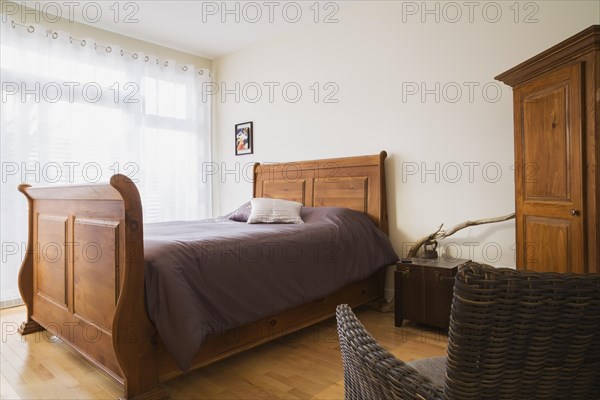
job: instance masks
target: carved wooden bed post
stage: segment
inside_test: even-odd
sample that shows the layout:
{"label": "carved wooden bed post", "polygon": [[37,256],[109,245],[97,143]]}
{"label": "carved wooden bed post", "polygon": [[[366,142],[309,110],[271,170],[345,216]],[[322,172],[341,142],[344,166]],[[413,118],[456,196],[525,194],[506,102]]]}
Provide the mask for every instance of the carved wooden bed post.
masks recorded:
{"label": "carved wooden bed post", "polygon": [[380,187],[380,199],[379,197],[380,207],[381,210],[380,215],[379,226],[382,231],[387,235],[389,234],[388,223],[387,196],[386,182],[385,169],[385,160],[387,157],[387,152],[382,150],[379,154],[379,158],[380,178],[381,182]]}
{"label": "carved wooden bed post", "polygon": [[19,334],[24,335],[40,331],[45,329],[31,318],[33,311],[33,284],[34,280],[33,273],[34,250],[36,245],[33,241],[33,202],[30,196],[26,193],[26,189],[31,186],[27,184],[20,184],[18,190],[27,198],[28,204],[28,236],[26,253],[23,262],[19,271],[18,281],[19,291],[27,309],[27,319],[19,326]]}
{"label": "carved wooden bed post", "polygon": [[125,219],[125,238],[124,261],[125,265],[120,293],[117,303],[113,320],[113,345],[118,362],[124,377],[124,394],[127,399],[159,399],[168,398],[159,385],[158,366],[157,334],[154,326],[148,318],[145,305],[143,230],[143,222],[142,207],[139,192],[135,184],[126,176],[118,174],[111,178],[110,183],[119,193],[123,199]]}

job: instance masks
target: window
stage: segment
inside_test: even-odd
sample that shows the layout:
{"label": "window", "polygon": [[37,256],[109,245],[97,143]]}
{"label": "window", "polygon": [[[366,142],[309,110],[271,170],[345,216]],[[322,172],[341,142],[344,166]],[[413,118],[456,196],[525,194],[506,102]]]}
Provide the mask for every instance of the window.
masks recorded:
{"label": "window", "polygon": [[95,46],[93,39],[74,40],[66,33],[48,33],[38,26],[32,34],[20,26],[13,27],[9,23],[2,23],[0,65],[2,83],[0,116],[2,179],[1,205],[2,265],[2,301],[17,297],[17,273],[24,255],[27,230],[26,200],[17,190],[18,183],[25,182],[36,185],[107,182],[114,173],[122,173],[133,179],[140,189],[146,222],[201,219],[211,217],[211,182],[202,174],[203,164],[210,162],[210,104],[201,100],[202,83],[209,79],[208,71],[157,60],[141,53],[133,54],[114,46]]}

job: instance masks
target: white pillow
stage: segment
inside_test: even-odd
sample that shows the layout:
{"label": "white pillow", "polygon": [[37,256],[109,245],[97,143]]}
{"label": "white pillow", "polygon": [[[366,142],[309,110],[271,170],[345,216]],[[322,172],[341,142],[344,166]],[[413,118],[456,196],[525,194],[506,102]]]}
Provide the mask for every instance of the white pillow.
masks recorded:
{"label": "white pillow", "polygon": [[255,198],[251,200],[251,212],[246,223],[252,224],[257,223],[281,223],[298,224],[303,223],[300,214],[302,207],[302,203],[278,199],[264,198]]}

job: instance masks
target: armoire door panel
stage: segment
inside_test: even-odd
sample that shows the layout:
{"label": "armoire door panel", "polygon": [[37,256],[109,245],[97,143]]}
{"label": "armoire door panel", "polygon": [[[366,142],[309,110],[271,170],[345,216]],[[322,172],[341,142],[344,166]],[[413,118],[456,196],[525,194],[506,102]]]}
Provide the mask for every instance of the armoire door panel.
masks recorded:
{"label": "armoire door panel", "polygon": [[515,158],[518,167],[515,171],[516,192],[517,267],[542,271],[583,272],[585,259],[583,255],[585,251],[583,215],[583,193],[582,178],[583,164],[582,147],[581,64],[574,64],[544,75],[516,89],[515,94]]}
{"label": "armoire door panel", "polygon": [[571,196],[569,169],[570,169],[568,115],[568,82],[564,82],[558,86],[545,91],[535,92],[523,98],[523,139],[524,173],[523,190],[524,200],[549,201],[569,201]]}
{"label": "armoire door panel", "polygon": [[524,239],[524,268],[536,271],[571,272],[571,267],[573,263],[570,246],[573,230],[570,221],[536,216],[525,216],[523,237]]}

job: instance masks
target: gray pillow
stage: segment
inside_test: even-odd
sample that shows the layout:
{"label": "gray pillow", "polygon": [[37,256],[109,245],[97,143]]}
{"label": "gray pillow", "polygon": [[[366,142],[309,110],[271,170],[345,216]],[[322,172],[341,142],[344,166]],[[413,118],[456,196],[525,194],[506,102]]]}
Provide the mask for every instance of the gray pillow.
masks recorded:
{"label": "gray pillow", "polygon": [[247,222],[249,215],[250,217],[251,209],[251,205],[250,201],[248,201],[238,208],[226,216],[230,220],[241,222]]}
{"label": "gray pillow", "polygon": [[300,214],[302,207],[302,203],[278,199],[264,198],[255,198],[251,200],[251,212],[249,217],[246,222],[250,224],[261,223],[277,223],[298,224],[303,223]]}

